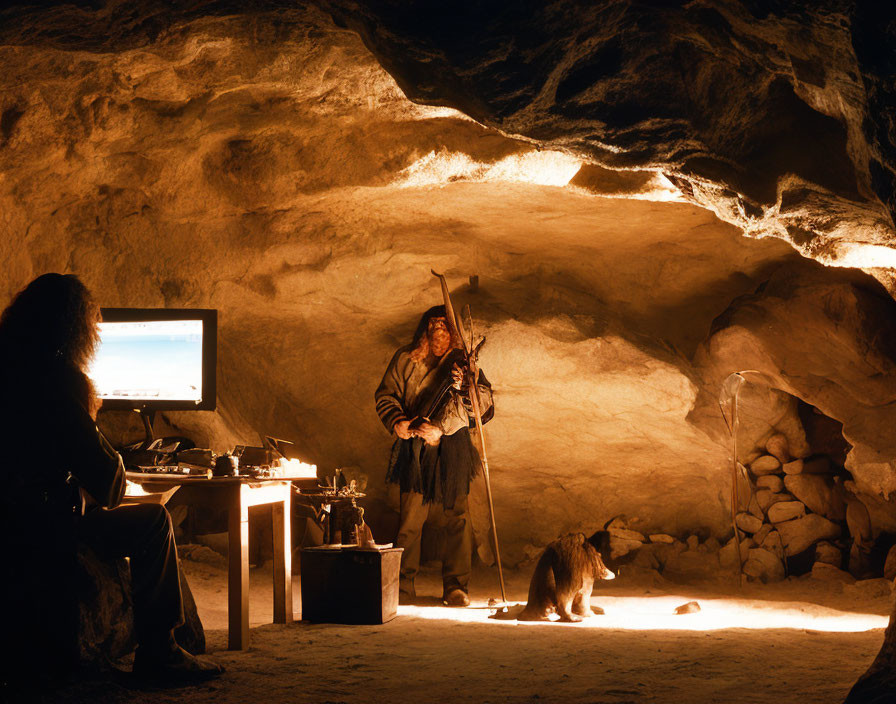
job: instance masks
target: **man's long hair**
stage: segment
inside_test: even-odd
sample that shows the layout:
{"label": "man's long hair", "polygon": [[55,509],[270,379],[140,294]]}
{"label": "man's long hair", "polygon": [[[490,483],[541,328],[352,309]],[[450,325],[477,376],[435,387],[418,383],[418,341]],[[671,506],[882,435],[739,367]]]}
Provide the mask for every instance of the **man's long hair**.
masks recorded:
{"label": "man's long hair", "polygon": [[[426,335],[430,319],[438,317],[446,317],[446,310],[444,305],[432,307],[423,314],[417,328],[412,342],[413,348],[410,354],[411,360],[415,362],[421,362],[429,355],[430,349],[429,340],[427,334]],[[450,349],[462,348],[462,341],[453,333],[451,333],[450,340]],[[449,332],[452,326],[448,326]]]}
{"label": "man's long hair", "polygon": [[93,389],[85,373],[98,343],[98,309],[89,291],[76,275],[49,273],[37,277],[16,295],[0,317],[0,360],[5,376],[22,374],[26,381],[33,375],[47,372],[50,367],[65,366],[78,371],[86,403],[91,398]]}

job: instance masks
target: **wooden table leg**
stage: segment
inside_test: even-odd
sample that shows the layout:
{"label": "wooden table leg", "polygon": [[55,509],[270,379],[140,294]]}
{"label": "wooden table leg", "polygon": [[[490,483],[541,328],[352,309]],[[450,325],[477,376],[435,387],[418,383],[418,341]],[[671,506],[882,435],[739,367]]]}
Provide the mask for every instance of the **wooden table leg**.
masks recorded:
{"label": "wooden table leg", "polygon": [[288,484],[285,488],[286,493],[283,501],[272,504],[273,534],[273,609],[274,623],[290,623],[293,619],[293,600],[292,587],[290,502],[291,496],[291,488]]}
{"label": "wooden table leg", "polygon": [[229,509],[228,610],[228,646],[230,650],[247,649],[249,640],[249,589],[248,542],[249,538],[248,505],[243,500],[243,485],[234,485],[229,492]]}

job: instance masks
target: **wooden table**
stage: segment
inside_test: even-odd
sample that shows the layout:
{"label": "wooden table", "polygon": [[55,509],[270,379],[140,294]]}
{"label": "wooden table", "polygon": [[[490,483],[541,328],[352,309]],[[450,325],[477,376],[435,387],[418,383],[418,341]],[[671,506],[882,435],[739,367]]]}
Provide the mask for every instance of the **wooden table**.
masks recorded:
{"label": "wooden table", "polygon": [[196,477],[165,474],[148,474],[127,472],[128,479],[144,485],[148,489],[160,489],[177,485],[202,487],[202,503],[220,507],[226,506],[228,511],[228,648],[232,650],[247,649],[249,640],[249,561],[248,554],[249,532],[248,512],[250,507],[268,504],[272,505],[273,533],[273,609],[274,623],[290,623],[293,619],[291,528],[290,524],[292,487],[290,480],[281,478],[257,479],[246,477]]}

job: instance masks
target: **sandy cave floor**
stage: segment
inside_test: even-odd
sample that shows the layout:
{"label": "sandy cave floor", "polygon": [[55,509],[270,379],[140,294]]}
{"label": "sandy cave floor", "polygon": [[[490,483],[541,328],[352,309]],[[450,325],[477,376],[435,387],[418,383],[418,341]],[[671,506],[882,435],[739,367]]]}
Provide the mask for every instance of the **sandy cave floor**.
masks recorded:
{"label": "sandy cave floor", "polygon": [[[880,648],[892,598],[884,580],[845,586],[802,579],[771,586],[685,588],[673,586],[631,589],[604,582],[591,601],[607,611],[583,624],[526,624],[488,619],[487,599],[498,594],[496,575],[487,569],[474,574],[471,609],[450,609],[441,605],[401,607],[394,621],[374,627],[298,623],[272,625],[271,567],[253,568],[250,574],[251,648],[242,652],[226,651],[226,572],[221,567],[187,561],[183,562],[206,628],[210,655],[228,669],[221,679],[200,686],[158,691],[133,690],[126,679],[81,682],[56,693],[52,701],[117,702],[568,702],[611,704],[650,702],[757,704],[787,701],[839,703]],[[507,574],[509,600],[525,600],[529,573]],[[418,593],[435,596],[440,593],[437,571],[418,578]],[[702,604],[701,613],[681,616],[670,615],[675,606],[695,598]]]}

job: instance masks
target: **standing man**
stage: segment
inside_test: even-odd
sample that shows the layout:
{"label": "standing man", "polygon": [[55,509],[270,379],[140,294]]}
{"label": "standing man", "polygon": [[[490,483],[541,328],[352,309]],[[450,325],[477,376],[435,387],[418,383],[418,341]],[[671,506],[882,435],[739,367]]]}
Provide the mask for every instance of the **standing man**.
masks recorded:
{"label": "standing man", "polygon": [[[412,342],[395,353],[375,394],[377,412],[386,428],[396,436],[386,481],[400,484],[400,527],[395,546],[403,548],[400,578],[400,603],[412,603],[415,598],[414,579],[419,569],[422,529],[427,520],[442,522],[446,531],[442,561],[443,601],[451,606],[469,606],[468,585],[471,568],[472,540],[467,509],[471,479],[478,473],[480,460],[470,437],[471,407],[462,366],[465,362],[459,341],[450,334],[444,306],[435,306],[423,315]],[[484,423],[493,415],[491,386],[480,371],[478,381]]]}

